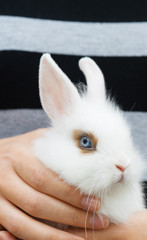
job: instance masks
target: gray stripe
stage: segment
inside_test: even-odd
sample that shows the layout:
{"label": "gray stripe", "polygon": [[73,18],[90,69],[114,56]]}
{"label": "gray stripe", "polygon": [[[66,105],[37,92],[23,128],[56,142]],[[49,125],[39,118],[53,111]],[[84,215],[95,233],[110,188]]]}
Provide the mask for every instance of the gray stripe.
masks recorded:
{"label": "gray stripe", "polygon": [[[8,137],[13,136],[27,132],[38,128],[45,127],[49,126],[49,122],[47,117],[43,110],[38,110],[28,109],[30,110],[24,109],[20,109],[22,110],[16,109],[18,110],[0,110],[0,138]],[[138,146],[144,158],[144,163],[146,167],[147,165],[147,150],[146,146],[147,140],[147,113],[145,112],[125,112],[125,114],[129,122],[132,129],[133,137],[134,140],[136,144],[136,148]],[[142,177],[142,179],[147,181],[147,166]]]}
{"label": "gray stripe", "polygon": [[147,56],[147,22],[121,23],[89,23],[69,22],[63,21],[45,20],[28,18],[20,17],[4,16],[0,16],[0,50],[19,50],[41,52],[48,52],[56,54],[90,55],[97,56]]}

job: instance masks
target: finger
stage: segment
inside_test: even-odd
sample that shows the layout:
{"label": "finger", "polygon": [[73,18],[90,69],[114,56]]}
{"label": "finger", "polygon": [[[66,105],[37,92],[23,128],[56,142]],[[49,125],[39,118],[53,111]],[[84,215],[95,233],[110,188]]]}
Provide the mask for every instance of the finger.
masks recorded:
{"label": "finger", "polygon": [[[68,203],[79,208],[85,209],[91,211],[98,210],[100,206],[100,201],[94,198],[89,197],[85,195],[81,195],[79,190],[75,190],[75,188],[67,184],[62,180],[52,171],[44,166],[44,164],[40,161],[37,158],[33,157],[33,153],[29,151],[27,153],[26,149],[21,149],[24,147],[22,146],[16,148],[21,152],[21,162],[20,160],[19,162],[20,156],[17,156],[14,162],[14,166],[17,173],[21,178],[31,186],[37,190],[41,192],[49,195]],[[90,207],[89,209],[89,204],[91,201]]]}
{"label": "finger", "polygon": [[118,240],[122,240],[126,239],[125,236],[125,230],[124,225],[119,224],[121,225],[110,224],[110,225],[107,229],[101,230],[100,230],[92,229],[94,230],[88,229],[87,230],[73,227],[68,228],[67,232],[74,234],[89,240],[97,239],[100,240],[112,240],[116,239]]}
{"label": "finger", "polygon": [[49,128],[41,128],[25,133],[15,136],[13,136],[5,138],[0,139],[0,146],[7,144],[8,144],[10,143],[11,147],[13,143],[21,142],[25,143],[28,142],[32,141],[31,142],[35,139],[40,137],[43,136],[48,129]]}
{"label": "finger", "polygon": [[68,233],[53,228],[44,224],[33,219],[29,216],[22,212],[18,209],[11,203],[4,199],[5,198],[0,197],[0,206],[1,212],[0,217],[0,221],[5,228],[12,234],[16,237],[25,240],[38,240],[42,239],[47,240],[47,239],[66,240],[83,240],[83,238],[78,237]]}
{"label": "finger", "polygon": [[13,235],[6,231],[0,231],[0,240],[16,240],[18,239],[13,236]]}
{"label": "finger", "polygon": [[[107,218],[103,215],[103,222],[99,216],[93,216],[92,212],[86,215],[86,211],[67,204],[66,203],[45,194],[38,192],[25,183],[11,170],[7,172],[7,176],[4,179],[3,184],[0,185],[0,191],[2,195],[14,204],[32,216],[44,219],[62,223],[69,225],[81,227],[85,227],[85,221],[86,219],[86,224],[88,228],[93,228],[93,226],[98,229],[103,228],[108,226],[108,222]],[[6,187],[9,186],[9,188]]]}

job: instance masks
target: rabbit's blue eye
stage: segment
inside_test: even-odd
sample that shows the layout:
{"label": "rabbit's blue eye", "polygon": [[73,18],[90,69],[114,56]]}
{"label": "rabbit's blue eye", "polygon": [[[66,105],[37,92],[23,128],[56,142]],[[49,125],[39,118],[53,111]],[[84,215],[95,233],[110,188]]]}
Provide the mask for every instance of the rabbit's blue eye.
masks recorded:
{"label": "rabbit's blue eye", "polygon": [[93,148],[91,139],[85,136],[83,138],[82,136],[80,143],[81,147],[86,148]]}

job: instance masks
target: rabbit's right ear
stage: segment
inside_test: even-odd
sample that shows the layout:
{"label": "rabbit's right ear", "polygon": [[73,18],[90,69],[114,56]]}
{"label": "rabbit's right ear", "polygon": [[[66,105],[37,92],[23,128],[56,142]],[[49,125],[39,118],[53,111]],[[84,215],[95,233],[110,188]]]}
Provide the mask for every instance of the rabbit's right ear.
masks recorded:
{"label": "rabbit's right ear", "polygon": [[101,101],[105,101],[106,97],[106,95],[105,82],[104,77],[102,72],[98,66],[92,59],[88,57],[85,57],[80,59],[79,64],[80,69],[82,70],[86,78],[87,86],[87,97],[90,99]]}
{"label": "rabbit's right ear", "polygon": [[64,115],[68,114],[70,112],[80,99],[80,98],[79,94],[76,88],[69,79],[63,72],[51,57],[49,54],[44,54],[41,58],[40,62],[39,73],[39,81],[40,97],[42,105],[45,111],[51,120],[53,122],[59,119]]}

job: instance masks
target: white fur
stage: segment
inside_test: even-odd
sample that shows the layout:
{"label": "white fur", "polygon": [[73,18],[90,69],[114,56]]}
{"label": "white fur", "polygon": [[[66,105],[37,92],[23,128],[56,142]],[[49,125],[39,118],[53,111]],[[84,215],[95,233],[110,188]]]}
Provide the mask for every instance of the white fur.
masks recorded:
{"label": "white fur", "polygon": [[[101,207],[99,212],[108,216],[113,223],[124,222],[128,219],[132,212],[140,210],[144,208],[144,203],[142,189],[140,183],[140,179],[143,169],[141,158],[133,145],[130,131],[122,112],[119,108],[106,97],[104,79],[100,70],[91,58],[83,58],[80,62],[80,67],[85,74],[88,87],[87,92],[81,98],[75,87],[47,53],[41,58],[40,69],[40,92],[42,104],[46,112],[51,118],[52,122],[52,126],[42,138],[36,140],[34,146],[35,155],[48,167],[60,175],[60,177],[70,184],[81,190],[81,193],[91,194],[101,198]],[[76,145],[72,136],[74,130],[80,130],[93,133],[98,138],[98,142],[95,153],[82,153]],[[122,173],[116,168],[116,164],[126,168],[124,180],[119,182]]]}

